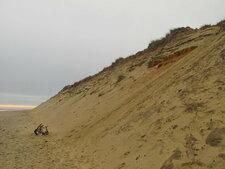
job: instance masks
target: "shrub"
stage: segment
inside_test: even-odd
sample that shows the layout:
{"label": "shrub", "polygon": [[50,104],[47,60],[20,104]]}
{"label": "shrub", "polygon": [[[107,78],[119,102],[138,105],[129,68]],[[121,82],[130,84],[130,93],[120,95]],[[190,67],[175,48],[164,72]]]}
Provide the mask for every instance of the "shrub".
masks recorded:
{"label": "shrub", "polygon": [[220,26],[220,32],[225,31],[225,19],[217,23],[217,26]]}
{"label": "shrub", "polygon": [[125,76],[123,75],[119,75],[117,79],[116,84],[125,79]]}
{"label": "shrub", "polygon": [[212,26],[210,25],[212,24],[206,24],[202,26],[201,25],[200,29],[206,29]]}
{"label": "shrub", "polygon": [[185,32],[188,32],[194,30],[189,27],[181,27],[183,28],[179,28],[170,30],[169,34],[168,32],[165,37],[157,40],[151,41],[151,42],[148,47],[148,50],[154,50],[160,47],[162,47],[166,45],[166,44],[170,42],[174,39],[179,35]]}
{"label": "shrub", "polygon": [[189,103],[191,104],[186,104],[186,108],[185,111],[188,112],[195,112],[199,109],[198,108],[203,106],[203,103]]}
{"label": "shrub", "polygon": [[112,66],[114,66],[123,62],[124,60],[125,59],[121,57],[117,59],[112,63]]}

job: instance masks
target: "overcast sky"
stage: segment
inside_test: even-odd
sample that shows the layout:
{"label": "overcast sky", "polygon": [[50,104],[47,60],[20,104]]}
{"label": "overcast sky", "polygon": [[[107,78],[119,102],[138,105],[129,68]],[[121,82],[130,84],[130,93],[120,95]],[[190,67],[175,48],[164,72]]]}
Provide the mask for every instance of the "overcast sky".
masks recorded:
{"label": "overcast sky", "polygon": [[176,27],[189,26],[195,28],[205,24],[214,24],[225,18],[225,0],[110,0],[7,0],[0,0],[0,104],[15,104],[36,105],[44,101],[55,94],[66,85],[71,84],[87,76],[95,74],[105,67],[110,65],[116,58],[128,56],[146,48],[151,40],[160,38],[171,29]]}

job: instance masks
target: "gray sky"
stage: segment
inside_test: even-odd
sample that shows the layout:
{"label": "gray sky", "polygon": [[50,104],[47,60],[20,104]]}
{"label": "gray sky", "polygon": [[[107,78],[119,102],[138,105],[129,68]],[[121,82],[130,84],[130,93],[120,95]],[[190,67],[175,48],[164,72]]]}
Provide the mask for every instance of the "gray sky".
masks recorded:
{"label": "gray sky", "polygon": [[87,76],[95,74],[110,64],[118,57],[126,57],[146,48],[150,41],[164,36],[170,29],[183,26],[190,26],[195,28],[205,24],[214,24],[225,18],[225,0],[110,0],[19,0],[0,0],[0,104],[16,104],[35,105],[40,103],[56,93],[66,85],[71,84]]}

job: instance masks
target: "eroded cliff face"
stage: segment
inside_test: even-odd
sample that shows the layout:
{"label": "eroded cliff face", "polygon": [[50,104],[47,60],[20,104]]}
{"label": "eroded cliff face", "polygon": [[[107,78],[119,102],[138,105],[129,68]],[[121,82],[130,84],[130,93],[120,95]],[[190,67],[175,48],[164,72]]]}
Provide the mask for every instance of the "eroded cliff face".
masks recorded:
{"label": "eroded cliff face", "polygon": [[52,136],[58,139],[60,155],[60,162],[56,163],[56,169],[72,163],[73,168],[119,169],[124,168],[131,169],[177,169],[204,168],[222,169],[225,165],[225,52],[225,25],[224,21],[212,26],[205,26],[200,29],[180,28],[172,31],[165,38],[152,42],[147,49],[127,58],[120,58],[108,68],[104,68],[101,72],[80,82],[67,86],[56,95],[33,110],[33,116],[37,122],[47,123]]}

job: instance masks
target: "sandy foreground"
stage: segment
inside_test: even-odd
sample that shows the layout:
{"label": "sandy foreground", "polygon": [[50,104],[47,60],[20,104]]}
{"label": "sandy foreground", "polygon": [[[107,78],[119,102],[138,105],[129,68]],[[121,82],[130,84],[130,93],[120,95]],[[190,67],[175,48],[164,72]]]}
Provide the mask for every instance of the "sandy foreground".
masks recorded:
{"label": "sandy foreground", "polygon": [[23,169],[42,168],[46,169],[51,168],[55,168],[55,164],[54,161],[59,161],[59,156],[55,153],[57,149],[57,141],[51,136],[36,136],[33,132],[36,125],[32,121],[28,111],[15,111],[11,112],[0,112],[0,169]]}
{"label": "sandy foreground", "polygon": [[[37,127],[38,123],[34,121],[32,117],[31,112],[27,111],[2,111],[0,114],[0,169],[71,169],[90,168],[85,165],[86,162],[81,154],[77,154],[75,150],[76,145],[65,144],[63,139],[60,139],[55,132],[50,131],[50,134],[47,136],[36,136],[33,131]],[[70,156],[71,152],[73,153],[72,157]]]}

